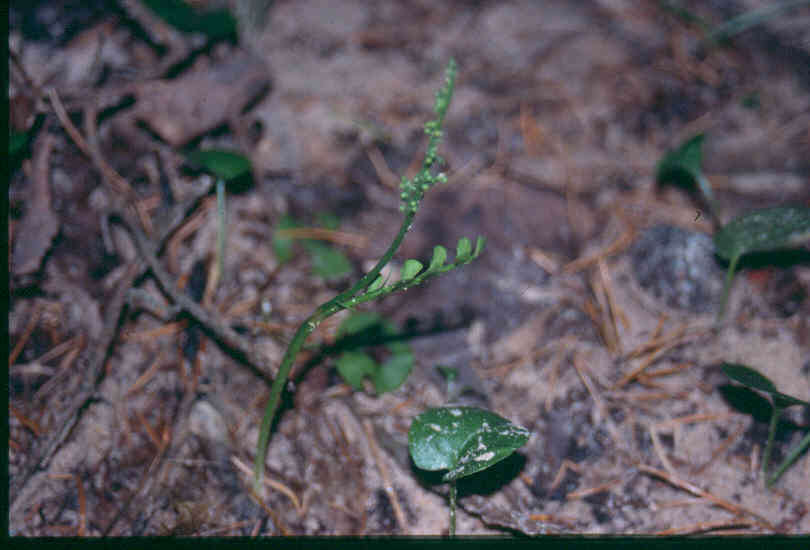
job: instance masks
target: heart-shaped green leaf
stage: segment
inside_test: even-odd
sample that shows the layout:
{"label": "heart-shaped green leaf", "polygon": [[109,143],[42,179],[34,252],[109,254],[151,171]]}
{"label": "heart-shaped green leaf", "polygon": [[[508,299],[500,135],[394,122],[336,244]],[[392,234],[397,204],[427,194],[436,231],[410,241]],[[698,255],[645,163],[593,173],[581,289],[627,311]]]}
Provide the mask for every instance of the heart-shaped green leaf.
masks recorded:
{"label": "heart-shaped green leaf", "polygon": [[738,217],[721,228],[714,237],[714,242],[717,253],[727,261],[751,252],[764,252],[794,247],[806,242],[810,242],[810,208],[794,207],[787,206],[762,209]]}
{"label": "heart-shaped green leaf", "polygon": [[414,278],[423,268],[423,264],[417,260],[413,259],[408,259],[404,264],[401,270],[400,277],[401,280],[406,281]]}
{"label": "heart-shaped green leaf", "polygon": [[443,476],[443,481],[450,481],[467,476],[487,468],[509,456],[528,441],[529,433],[525,428],[516,425],[492,412],[473,407],[452,406],[430,409],[417,416],[413,421],[409,433],[409,450],[416,466],[422,469],[433,471],[446,469],[450,471]]}
{"label": "heart-shaped green leaf", "polygon": [[772,381],[754,369],[743,365],[736,364],[724,363],[722,367],[723,372],[731,379],[753,389],[759,390],[767,393],[771,395],[776,406],[780,408],[796,405],[801,405],[810,406],[810,403],[778,391]]}
{"label": "heart-shaped green leaf", "polygon": [[251,168],[250,161],[243,155],[230,151],[213,149],[195,151],[189,154],[187,158],[190,163],[199,167],[209,172],[218,178],[225,181],[229,181],[240,177],[250,172]]}

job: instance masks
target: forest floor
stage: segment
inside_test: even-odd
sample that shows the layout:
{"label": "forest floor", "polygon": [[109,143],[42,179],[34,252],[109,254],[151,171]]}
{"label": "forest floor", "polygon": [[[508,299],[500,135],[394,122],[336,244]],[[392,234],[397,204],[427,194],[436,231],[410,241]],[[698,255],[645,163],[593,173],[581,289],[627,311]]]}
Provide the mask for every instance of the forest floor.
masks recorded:
{"label": "forest floor", "polygon": [[[11,170],[9,185],[9,533],[22,536],[447,534],[446,487],[411,464],[406,437],[413,416],[448,399],[437,365],[455,367],[466,390],[459,401],[488,409],[532,431],[527,445],[492,469],[460,482],[458,534],[631,533],[810,533],[810,460],[805,454],[768,490],[759,467],[769,419],[734,402],[739,392],[719,368],[725,362],[754,366],[790,395],[810,400],[810,262],[804,253],[785,261],[744,264],[733,285],[725,322],[715,325],[726,265],[714,255],[712,215],[696,190],[656,182],[656,164],[670,149],[704,132],[703,167],[714,190],[721,222],[762,206],[810,203],[810,7],[778,13],[720,44],[701,42],[709,30],[760,4],[755,1],[429,2],[306,0],[272,2],[265,26],[240,44],[181,33],[165,24],[137,0],[57,1],[10,9],[10,113],[12,129],[32,136]],[[299,322],[374,264],[400,225],[397,183],[417,168],[426,143],[422,129],[450,57],[459,63],[458,80],[441,147],[450,181],[430,191],[395,261],[429,259],[433,246],[484,235],[488,245],[481,259],[417,288],[362,307],[413,331],[414,370],[401,388],[383,395],[351,389],[335,372],[335,358],[312,352],[334,341],[345,311],[319,326],[293,372],[293,384],[270,444],[264,491],[253,494],[250,473],[270,381]],[[214,278],[218,210],[212,179],[188,169],[188,151],[215,147],[241,151],[252,163],[252,181],[228,188],[225,273]],[[810,428],[810,412],[792,407],[778,431],[773,458],[780,460]],[[285,216],[313,229],[282,263],[273,235]],[[349,275],[319,276],[313,241],[350,259]]]}

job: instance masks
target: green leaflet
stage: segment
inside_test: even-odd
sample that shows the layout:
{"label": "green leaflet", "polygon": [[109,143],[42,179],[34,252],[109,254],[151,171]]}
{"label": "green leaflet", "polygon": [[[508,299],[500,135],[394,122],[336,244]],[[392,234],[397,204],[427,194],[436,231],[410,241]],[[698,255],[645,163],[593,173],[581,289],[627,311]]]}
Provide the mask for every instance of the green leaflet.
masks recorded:
{"label": "green leaflet", "polygon": [[400,278],[403,282],[414,278],[423,268],[423,264],[417,260],[413,259],[408,259],[404,264],[401,270]]}
{"label": "green leaflet", "polygon": [[447,250],[442,246],[439,245],[434,247],[433,255],[427,271],[435,271],[441,268],[446,260],[447,256]]}
{"label": "green leaflet", "polygon": [[238,153],[230,151],[217,149],[207,149],[194,151],[187,155],[187,160],[193,165],[197,166],[219,178],[227,182],[233,180],[250,173],[251,169],[251,164],[248,158]]}

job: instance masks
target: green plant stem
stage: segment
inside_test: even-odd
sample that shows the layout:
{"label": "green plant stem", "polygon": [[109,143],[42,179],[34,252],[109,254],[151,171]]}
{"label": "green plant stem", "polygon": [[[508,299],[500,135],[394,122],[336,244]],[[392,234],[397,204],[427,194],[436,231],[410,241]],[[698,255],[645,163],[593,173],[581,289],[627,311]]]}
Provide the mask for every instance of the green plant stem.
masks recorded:
{"label": "green plant stem", "polygon": [[346,308],[345,303],[358,293],[366,289],[377,277],[382,269],[389,263],[405,236],[411,227],[416,211],[411,209],[405,213],[403,221],[396,236],[387,250],[374,267],[353,286],[317,308],[298,328],[286,351],[276,376],[271,387],[270,397],[261,424],[254,469],[254,488],[258,491],[261,485],[268,444],[270,439],[272,424],[282,391],[297,356],[306,339],[317,327],[324,320],[334,314]]}
{"label": "green plant stem", "polygon": [[763,476],[766,474],[768,466],[778,424],[779,417],[782,411],[782,409],[774,405],[769,425],[769,429],[768,438],[765,449],[763,453],[762,464],[762,472]]}
{"label": "green plant stem", "polygon": [[455,537],[456,521],[456,503],[457,491],[456,480],[452,480],[450,483],[449,500],[450,507],[449,518],[449,537]]}
{"label": "green plant stem", "polygon": [[718,323],[723,320],[731,285],[733,279],[737,264],[740,258],[740,254],[736,254],[730,261],[728,270],[726,276],[723,291],[722,299],[717,318]]}
{"label": "green plant stem", "polygon": [[224,279],[224,263],[226,232],[226,203],[225,182],[221,179],[217,179],[217,209],[218,221],[217,244],[217,280]]}
{"label": "green plant stem", "polygon": [[793,463],[810,445],[810,433],[808,433],[796,447],[792,450],[779,467],[766,482],[766,487],[771,487]]}

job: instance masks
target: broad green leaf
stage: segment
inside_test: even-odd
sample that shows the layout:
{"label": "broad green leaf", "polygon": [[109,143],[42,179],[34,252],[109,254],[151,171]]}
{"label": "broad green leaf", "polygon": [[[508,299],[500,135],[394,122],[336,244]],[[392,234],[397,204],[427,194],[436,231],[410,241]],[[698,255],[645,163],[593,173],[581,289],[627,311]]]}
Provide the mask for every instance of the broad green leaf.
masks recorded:
{"label": "broad green leaf", "polygon": [[776,207],[760,210],[738,217],[721,228],[714,236],[715,249],[718,255],[728,260],[729,264],[718,319],[722,319],[733,276],[738,262],[743,255],[752,252],[766,252],[796,246],[804,242],[810,241],[810,209],[798,207]]}
{"label": "broad green leaf", "polygon": [[457,244],[456,258],[455,262],[463,262],[469,259],[471,255],[472,249],[470,240],[466,237],[462,237]]}
{"label": "broad green leaf", "polygon": [[442,245],[438,245],[434,247],[434,248],[432,257],[427,271],[432,271],[437,269],[443,266],[446,260],[447,256],[447,251]]}
{"label": "broad green leaf", "polygon": [[731,379],[753,389],[759,390],[768,393],[773,397],[775,405],[780,408],[796,405],[801,405],[810,406],[810,403],[806,402],[794,397],[778,391],[772,381],[754,369],[743,365],[724,363],[722,367],[723,372]]}
{"label": "broad green leaf", "polygon": [[474,407],[452,406],[430,409],[417,416],[413,421],[409,433],[409,450],[416,466],[426,470],[450,470],[443,477],[443,481],[450,481],[467,476],[489,467],[507,457],[528,441],[529,433],[525,428],[515,425],[494,413]]}
{"label": "broad green leaf", "polygon": [[312,241],[306,241],[305,246],[311,256],[313,273],[327,279],[338,278],[350,272],[352,267],[346,255],[333,247],[320,242]]}
{"label": "broad green leaf", "polygon": [[22,151],[28,143],[30,137],[29,132],[18,132],[9,130],[8,154],[10,158]]}
{"label": "broad green leaf", "polygon": [[228,181],[238,178],[250,172],[251,168],[250,161],[243,155],[230,151],[215,149],[193,151],[187,157],[188,161],[193,165],[198,166],[223,180]]}
{"label": "broad green leaf", "polygon": [[339,356],[336,362],[336,367],[338,372],[344,380],[356,390],[362,389],[362,381],[364,377],[373,375],[378,369],[377,363],[369,356],[362,352],[350,351],[344,353]]}
{"label": "broad green leaf", "polygon": [[380,394],[396,390],[403,384],[411,372],[414,362],[412,354],[406,345],[406,350],[400,350],[400,352],[393,355],[379,367],[371,376],[376,392]]}
{"label": "broad green leaf", "polygon": [[279,234],[279,230],[290,229],[298,226],[292,217],[288,216],[284,216],[279,222],[276,227],[273,235],[272,242],[274,253],[279,263],[285,263],[292,258],[293,238],[283,236]]}
{"label": "broad green leaf", "polygon": [[423,269],[423,264],[417,260],[413,259],[408,259],[404,264],[401,270],[400,279],[404,281],[412,279]]}
{"label": "broad green leaf", "polygon": [[735,258],[748,253],[770,251],[793,247],[810,241],[810,208],[787,206],[762,209],[738,217],[721,228],[714,237],[714,242],[717,253],[725,259],[730,261]]}
{"label": "broad green leaf", "polygon": [[667,153],[659,163],[657,169],[657,181],[661,183],[672,182],[685,186],[697,185],[708,201],[713,203],[713,193],[711,187],[702,170],[702,145],[705,138],[704,134],[698,134],[682,144],[676,149]]}
{"label": "broad green leaf", "polygon": [[223,9],[218,10],[198,11],[182,0],[141,0],[149,9],[174,28],[185,33],[199,32],[205,34],[209,39],[214,40],[222,39],[236,35],[236,21],[228,11]]}

